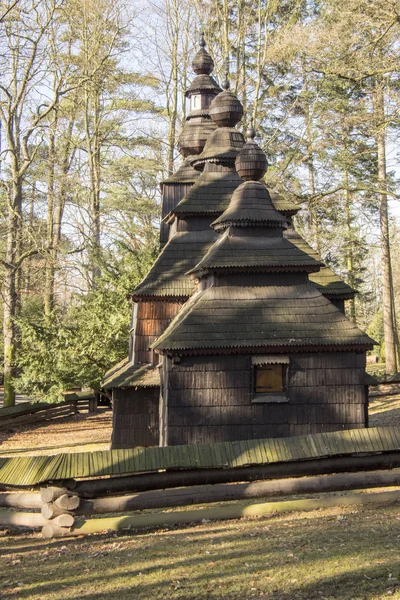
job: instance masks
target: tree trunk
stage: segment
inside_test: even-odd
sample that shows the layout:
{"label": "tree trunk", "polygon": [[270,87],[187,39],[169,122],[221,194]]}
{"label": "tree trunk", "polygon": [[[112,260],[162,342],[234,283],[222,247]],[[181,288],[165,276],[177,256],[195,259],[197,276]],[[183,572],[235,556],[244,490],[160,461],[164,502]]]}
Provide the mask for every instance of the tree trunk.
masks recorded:
{"label": "tree trunk", "polygon": [[[351,213],[351,198],[349,190],[349,180],[347,168],[344,173],[345,201],[346,230],[347,244],[346,250],[347,260],[347,267],[349,284],[354,290],[354,261],[353,244],[354,240],[353,237]],[[352,321],[356,323],[356,308],[355,299],[354,297],[349,300],[350,309],[349,314]]]}
{"label": "tree trunk", "polygon": [[48,318],[51,316],[54,306],[54,228],[55,191],[55,175],[56,161],[55,134],[57,122],[57,115],[55,115],[53,120],[50,125],[49,130],[48,165],[48,181],[47,204],[47,246],[49,250],[46,258],[44,296],[44,309],[45,317]]}
{"label": "tree trunk", "polygon": [[[91,276],[90,287],[95,288],[96,280],[100,275],[99,261],[100,241],[100,134],[99,130],[100,122],[100,99],[97,91],[93,86],[89,89],[86,89],[85,96],[85,126],[86,148],[88,159],[90,182],[90,203],[89,207],[90,217],[90,231],[89,235],[90,245],[90,266]],[[91,130],[91,122],[93,119],[93,127]]]}
{"label": "tree trunk", "polygon": [[312,236],[316,250],[321,254],[321,247],[319,227],[316,200],[316,193],[315,172],[313,146],[312,123],[312,119],[309,105],[308,90],[307,77],[303,68],[306,95],[305,108],[306,143],[307,157],[306,165],[307,163],[310,200],[308,206],[310,216]]}
{"label": "tree trunk", "polygon": [[22,183],[18,175],[18,164],[16,158],[12,162],[12,188],[10,202],[8,212],[8,230],[7,234],[5,259],[6,265],[3,284],[3,298],[4,306],[3,325],[4,347],[4,399],[3,403],[4,407],[15,406],[15,389],[12,381],[15,375],[16,327],[15,320],[17,311],[16,266],[22,202]]}
{"label": "tree trunk", "polygon": [[390,250],[388,204],[387,185],[386,158],[385,119],[385,113],[383,81],[378,79],[373,95],[375,124],[375,137],[377,152],[378,184],[380,192],[379,197],[380,230],[381,240],[382,284],[382,298],[384,331],[386,374],[393,374],[397,372],[396,329],[392,279],[391,257]]}
{"label": "tree trunk", "polygon": [[178,69],[179,68],[178,61],[179,26],[179,16],[175,2],[172,11],[173,9],[171,40],[171,75],[170,79],[172,83],[172,89],[170,92],[170,98],[167,106],[169,118],[169,125],[167,143],[168,141],[168,155],[167,159],[168,169],[168,175],[172,175],[174,168],[174,152],[176,140],[176,136],[178,109],[179,74]]}

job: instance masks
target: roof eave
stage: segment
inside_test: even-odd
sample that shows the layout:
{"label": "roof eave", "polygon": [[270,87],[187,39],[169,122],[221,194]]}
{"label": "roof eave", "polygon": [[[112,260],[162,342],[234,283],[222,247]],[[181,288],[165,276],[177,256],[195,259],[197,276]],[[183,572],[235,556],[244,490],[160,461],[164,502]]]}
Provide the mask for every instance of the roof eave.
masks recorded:
{"label": "roof eave", "polygon": [[342,343],[334,344],[335,343],[323,344],[308,344],[298,345],[293,343],[289,344],[282,344],[263,346],[252,345],[244,346],[233,346],[185,348],[158,347],[152,344],[152,349],[161,354],[203,355],[228,354],[232,354],[277,353],[325,352],[331,352],[332,350],[340,352],[364,352],[373,349],[374,345],[371,339],[371,343],[350,343],[346,344]]}

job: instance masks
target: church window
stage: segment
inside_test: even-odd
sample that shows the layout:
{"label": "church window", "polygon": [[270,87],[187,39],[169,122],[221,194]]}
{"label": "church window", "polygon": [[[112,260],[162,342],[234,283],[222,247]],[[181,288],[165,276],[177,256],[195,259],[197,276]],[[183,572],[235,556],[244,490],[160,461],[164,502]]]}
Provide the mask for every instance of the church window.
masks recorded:
{"label": "church window", "polygon": [[287,389],[288,370],[289,362],[288,357],[264,356],[252,357],[253,373],[253,395],[252,393],[253,402],[288,402]]}

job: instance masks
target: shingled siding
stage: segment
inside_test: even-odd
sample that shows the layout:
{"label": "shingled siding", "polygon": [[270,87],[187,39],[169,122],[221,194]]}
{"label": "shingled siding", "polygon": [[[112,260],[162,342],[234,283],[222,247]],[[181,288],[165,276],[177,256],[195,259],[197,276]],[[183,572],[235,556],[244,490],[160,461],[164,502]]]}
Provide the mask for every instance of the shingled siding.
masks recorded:
{"label": "shingled siding", "polygon": [[[177,184],[164,184],[163,189],[162,219],[170,212],[171,212],[188,192],[191,187],[192,187],[193,183],[181,183]],[[160,226],[160,241],[161,247],[168,241],[170,225],[166,223],[162,220]]]}
{"label": "shingled siding", "polygon": [[266,437],[279,437],[366,427],[366,393],[364,384],[365,368],[365,358],[363,354],[353,353],[327,352],[316,354],[294,354],[290,356],[288,403],[253,404],[251,400],[252,382],[251,356],[184,357],[180,363],[173,366],[169,376],[168,422],[168,445],[251,439]]}
{"label": "shingled siding", "polygon": [[115,449],[128,448],[138,446],[158,446],[159,442],[159,387],[145,387],[136,389],[132,388],[120,389],[116,387],[113,391],[113,415],[112,448]]}
{"label": "shingled siding", "polygon": [[[148,347],[162,334],[182,307],[182,303],[177,302],[155,301],[140,301],[138,307],[138,311],[135,335],[135,363],[153,363],[153,353]],[[157,355],[156,360],[159,360]]]}

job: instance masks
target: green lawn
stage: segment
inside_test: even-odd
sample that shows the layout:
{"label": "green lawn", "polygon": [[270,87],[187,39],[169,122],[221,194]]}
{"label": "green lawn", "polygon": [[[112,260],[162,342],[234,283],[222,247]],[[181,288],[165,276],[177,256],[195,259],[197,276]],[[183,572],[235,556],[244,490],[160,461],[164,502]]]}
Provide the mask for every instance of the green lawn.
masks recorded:
{"label": "green lawn", "polygon": [[311,599],[367,599],[400,598],[400,565],[399,558],[400,536],[400,508],[398,504],[355,509],[351,507],[306,513],[295,513],[265,518],[203,524],[179,529],[115,536],[100,535],[82,538],[45,541],[38,535],[18,536],[8,535],[0,538],[0,599],[10,598],[36,600],[74,600],[78,598],[89,600],[180,600],[241,600],[266,598],[270,600]]}

